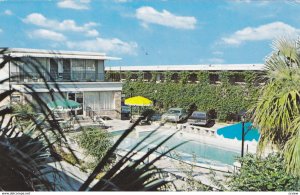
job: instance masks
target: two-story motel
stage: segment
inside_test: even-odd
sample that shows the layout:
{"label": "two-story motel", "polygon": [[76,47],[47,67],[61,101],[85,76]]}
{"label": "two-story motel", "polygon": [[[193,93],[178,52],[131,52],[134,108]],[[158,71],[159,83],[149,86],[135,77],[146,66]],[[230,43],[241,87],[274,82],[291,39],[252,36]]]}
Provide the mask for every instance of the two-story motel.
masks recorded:
{"label": "two-story motel", "polygon": [[[120,118],[121,108],[121,99],[122,83],[118,82],[105,82],[104,64],[105,60],[116,60],[117,58],[107,56],[103,53],[68,51],[58,51],[34,49],[7,48],[0,57],[0,62],[3,61],[4,55],[14,57],[25,58],[31,60],[25,60],[21,63],[17,64],[11,62],[7,63],[3,69],[1,69],[0,80],[6,78],[10,78],[8,82],[0,85],[0,92],[10,88],[14,88],[21,92],[12,93],[9,101],[15,101],[24,102],[24,98],[32,99],[31,92],[28,87],[33,89],[43,99],[48,102],[51,100],[50,92],[54,97],[61,98],[55,87],[56,83],[66,99],[73,100],[81,104],[83,108],[76,111],[76,115],[86,115],[88,109],[93,111],[100,115],[108,115],[114,118]],[[32,64],[37,64],[38,70],[32,67]],[[46,87],[45,83],[44,78],[50,87]]]}

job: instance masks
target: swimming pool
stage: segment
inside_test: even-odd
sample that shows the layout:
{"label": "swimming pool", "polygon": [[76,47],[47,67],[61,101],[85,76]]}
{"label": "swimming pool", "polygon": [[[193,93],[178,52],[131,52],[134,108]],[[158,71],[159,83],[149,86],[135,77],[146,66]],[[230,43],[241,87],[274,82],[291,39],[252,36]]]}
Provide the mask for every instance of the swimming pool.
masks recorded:
{"label": "swimming pool", "polygon": [[[191,140],[183,145],[174,150],[170,155],[180,156],[180,159],[187,161],[191,161],[191,162],[195,161],[199,163],[209,164],[218,166],[231,165],[234,163],[236,157],[240,155],[238,152],[227,150],[223,148],[218,148],[209,144]],[[149,134],[151,132],[141,132],[139,133],[135,132],[124,140],[118,148],[125,149],[129,149],[136,145],[137,143]],[[170,134],[160,133],[162,132],[155,132],[150,138],[146,140],[142,143],[141,147],[146,146],[145,151],[149,148],[153,147],[159,143]],[[158,152],[162,152],[176,145],[188,140],[180,135],[181,134],[177,134],[174,136],[164,144],[164,146],[158,149]],[[122,132],[120,131],[115,133],[116,137]]]}
{"label": "swimming pool", "polygon": [[[225,138],[233,139],[237,138],[235,139],[241,140],[242,138],[242,123],[239,123],[232,125],[221,128],[217,130],[217,134],[220,135],[221,135]],[[245,139],[246,140],[250,141],[254,140],[258,141],[260,135],[258,130],[256,129],[252,129],[246,134]],[[247,122],[246,124],[245,122],[245,133],[247,130],[252,124],[251,122]]]}

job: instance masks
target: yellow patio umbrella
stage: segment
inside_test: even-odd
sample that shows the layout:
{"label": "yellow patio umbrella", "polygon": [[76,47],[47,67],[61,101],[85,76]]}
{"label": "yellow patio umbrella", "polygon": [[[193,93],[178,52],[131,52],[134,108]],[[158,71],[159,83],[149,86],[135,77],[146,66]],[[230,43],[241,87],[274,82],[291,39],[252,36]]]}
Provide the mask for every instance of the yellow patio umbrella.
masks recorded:
{"label": "yellow patio umbrella", "polygon": [[125,99],[125,105],[134,106],[152,106],[153,104],[154,103],[150,100],[144,97],[140,96],[136,96],[134,97],[133,97]]}

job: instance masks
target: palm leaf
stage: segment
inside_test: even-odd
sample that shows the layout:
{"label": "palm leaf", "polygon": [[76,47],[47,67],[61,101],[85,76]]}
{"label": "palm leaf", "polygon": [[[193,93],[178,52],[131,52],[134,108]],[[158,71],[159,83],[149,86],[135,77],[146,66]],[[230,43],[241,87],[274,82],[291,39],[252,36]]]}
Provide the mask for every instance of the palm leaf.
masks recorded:
{"label": "palm leaf", "polygon": [[300,157],[299,149],[300,139],[299,135],[300,127],[299,119],[300,115],[300,92],[299,88],[300,84],[300,63],[299,40],[298,42],[283,38],[275,41],[273,44],[274,51],[266,60],[266,66],[268,82],[262,89],[260,97],[252,109],[253,115],[253,123],[260,131],[261,136],[258,149],[261,154],[267,147],[272,146],[276,148],[284,157],[288,172],[300,175],[299,167]]}

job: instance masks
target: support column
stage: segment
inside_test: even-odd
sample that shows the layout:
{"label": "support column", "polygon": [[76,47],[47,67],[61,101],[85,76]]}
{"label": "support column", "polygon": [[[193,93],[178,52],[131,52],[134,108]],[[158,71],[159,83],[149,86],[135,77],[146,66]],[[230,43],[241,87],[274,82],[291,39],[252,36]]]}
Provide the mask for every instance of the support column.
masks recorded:
{"label": "support column", "polygon": [[116,112],[115,116],[117,119],[121,119],[121,91],[118,91],[114,92],[115,110]]}

